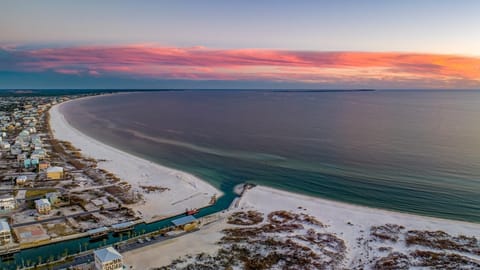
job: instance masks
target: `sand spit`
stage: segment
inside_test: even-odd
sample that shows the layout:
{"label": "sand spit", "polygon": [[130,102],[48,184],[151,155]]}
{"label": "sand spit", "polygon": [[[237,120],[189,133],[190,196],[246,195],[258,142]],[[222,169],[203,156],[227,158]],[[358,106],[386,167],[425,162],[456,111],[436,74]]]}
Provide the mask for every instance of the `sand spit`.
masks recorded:
{"label": "sand spit", "polygon": [[[216,262],[223,257],[224,261],[231,261],[232,247],[242,246],[242,240],[251,252],[256,248],[252,241],[258,241],[259,256],[253,262],[261,261],[268,253],[268,249],[277,256],[285,258],[294,251],[287,248],[296,244],[310,248],[319,259],[310,260],[326,269],[384,269],[385,263],[399,263],[394,267],[399,267],[403,264],[408,267],[427,266],[431,263],[446,266],[445,262],[452,263],[454,268],[462,266],[467,269],[475,268],[476,264],[480,265],[480,247],[474,239],[480,235],[480,224],[433,218],[358,206],[291,193],[261,186],[257,186],[245,192],[237,207],[216,215],[219,221],[179,239],[166,243],[160,243],[124,254],[126,263],[136,269],[144,269],[168,265],[169,260],[181,258],[173,265],[169,265],[166,269],[190,266],[201,263],[208,265]],[[238,212],[249,213],[259,213],[264,217],[261,223],[234,225],[227,223],[229,217]],[[276,223],[272,218],[277,218],[283,215],[297,216],[297,221],[284,219]],[[220,232],[226,229],[242,231],[228,231],[227,238],[222,238],[225,234]],[[271,242],[266,246],[261,246],[262,238]],[[272,248],[271,239],[276,239],[277,249]],[[439,232],[443,233],[425,236],[425,232]],[[447,245],[443,248],[435,247],[436,244]],[[168,260],[162,258],[163,254],[168,254]],[[217,251],[223,249],[223,254],[219,256]],[[242,269],[241,264],[232,269]],[[312,270],[320,266],[312,264]]]}

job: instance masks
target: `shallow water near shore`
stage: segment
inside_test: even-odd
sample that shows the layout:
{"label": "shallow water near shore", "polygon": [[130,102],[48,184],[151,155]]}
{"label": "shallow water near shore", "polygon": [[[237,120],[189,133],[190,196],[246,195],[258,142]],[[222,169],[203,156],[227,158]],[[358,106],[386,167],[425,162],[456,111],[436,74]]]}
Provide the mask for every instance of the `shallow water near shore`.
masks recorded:
{"label": "shallow water near shore", "polygon": [[97,140],[164,165],[192,173],[209,182],[229,194],[235,185],[247,181],[314,196],[368,206],[438,217],[476,222],[480,222],[480,112],[480,91],[398,91],[301,93],[261,91],[181,91],[120,94],[78,100],[62,106],[62,112],[71,125]]}

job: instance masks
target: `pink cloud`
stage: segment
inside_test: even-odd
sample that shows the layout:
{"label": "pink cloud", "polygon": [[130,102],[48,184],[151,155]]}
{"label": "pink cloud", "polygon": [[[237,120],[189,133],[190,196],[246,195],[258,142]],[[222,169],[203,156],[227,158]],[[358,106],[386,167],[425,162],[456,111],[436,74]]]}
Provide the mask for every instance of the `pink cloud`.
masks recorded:
{"label": "pink cloud", "polygon": [[179,48],[173,47],[157,47],[150,44],[136,44],[138,45],[108,47],[102,46],[62,48],[51,48],[32,50],[17,50],[10,48],[5,53],[15,61],[7,62],[12,64],[0,64],[0,69],[35,72],[50,71],[65,74],[86,74],[92,76],[112,75],[174,79],[215,80],[261,80],[309,82],[375,80],[389,80],[393,82],[415,81],[448,86],[452,83],[470,85],[480,85],[480,58],[457,55],[381,52],[329,52],[247,49],[221,50],[202,47]]}
{"label": "pink cloud", "polygon": [[63,69],[59,68],[61,69],[55,69],[55,72],[62,74],[75,75],[77,75],[81,73],[79,70],[71,69]]}

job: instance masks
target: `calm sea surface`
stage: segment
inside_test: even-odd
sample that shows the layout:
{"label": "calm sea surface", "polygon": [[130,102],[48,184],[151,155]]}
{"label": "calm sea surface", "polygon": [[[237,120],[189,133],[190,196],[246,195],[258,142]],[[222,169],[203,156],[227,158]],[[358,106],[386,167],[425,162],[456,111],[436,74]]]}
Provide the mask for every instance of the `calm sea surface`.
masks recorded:
{"label": "calm sea surface", "polygon": [[236,91],[181,91],[122,94],[97,97],[69,103],[63,107],[63,112],[70,123],[88,135],[108,144],[162,164],[193,173],[228,193],[235,185],[246,181],[325,198],[364,205],[445,218],[480,222],[480,91],[386,91],[364,92],[328,92],[312,93]]}

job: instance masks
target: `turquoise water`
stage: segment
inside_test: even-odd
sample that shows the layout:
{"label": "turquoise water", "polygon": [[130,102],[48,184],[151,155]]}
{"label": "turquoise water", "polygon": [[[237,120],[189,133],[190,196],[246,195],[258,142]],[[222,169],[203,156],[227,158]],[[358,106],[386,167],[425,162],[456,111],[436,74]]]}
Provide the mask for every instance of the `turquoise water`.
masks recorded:
{"label": "turquoise water", "polygon": [[195,174],[228,193],[235,185],[246,181],[325,198],[363,205],[431,216],[476,222],[480,222],[480,91],[398,91],[301,93],[261,91],[180,91],[124,94],[98,97],[69,103],[63,107],[63,112],[72,125],[98,140],[148,159]]}

